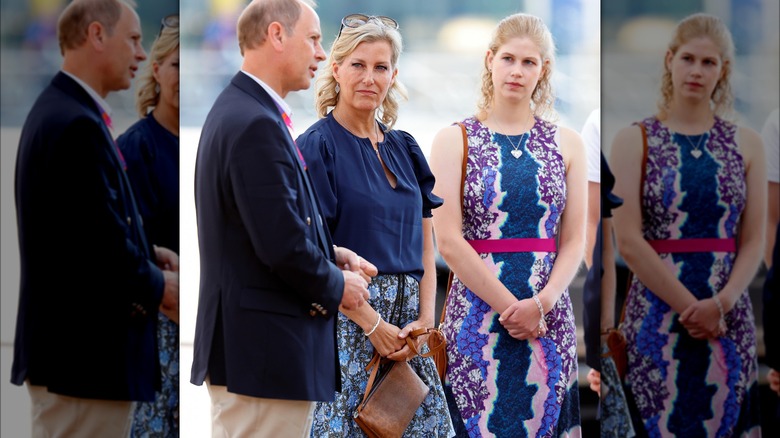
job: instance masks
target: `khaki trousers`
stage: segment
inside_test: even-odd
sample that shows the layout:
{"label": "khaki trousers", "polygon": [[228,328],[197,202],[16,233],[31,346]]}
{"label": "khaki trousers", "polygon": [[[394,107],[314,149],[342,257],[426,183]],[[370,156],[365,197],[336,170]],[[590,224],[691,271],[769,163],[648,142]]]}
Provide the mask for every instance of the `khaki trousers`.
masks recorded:
{"label": "khaki trousers", "polygon": [[32,438],[55,438],[64,437],[71,438],[112,437],[123,438],[128,437],[131,429],[135,406],[135,402],[79,398],[62,395],[49,392],[45,386],[30,385],[27,381],[28,390],[31,398],[32,410]]}
{"label": "khaki trousers", "polygon": [[315,402],[261,398],[247,396],[228,392],[225,385],[211,385],[207,380],[207,386],[211,400],[212,426],[212,437],[216,438],[239,437],[267,437],[300,438],[309,437],[312,425]]}

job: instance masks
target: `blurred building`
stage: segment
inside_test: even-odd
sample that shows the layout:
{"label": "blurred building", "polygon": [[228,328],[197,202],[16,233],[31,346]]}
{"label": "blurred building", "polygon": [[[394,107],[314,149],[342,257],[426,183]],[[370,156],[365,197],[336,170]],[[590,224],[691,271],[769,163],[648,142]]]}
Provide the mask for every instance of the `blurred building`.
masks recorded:
{"label": "blurred building", "polygon": [[[551,29],[558,48],[558,56],[554,79],[561,122],[578,131],[591,110],[599,106],[599,58],[600,52],[599,0],[576,0],[516,1],[430,0],[423,2],[389,2],[378,0],[321,0],[317,8],[323,33],[323,45],[327,51],[338,32],[342,16],[357,12],[394,17],[399,23],[405,46],[399,66],[399,78],[409,90],[409,101],[402,104],[397,128],[411,131],[426,152],[436,131],[473,113],[476,105],[479,73],[491,31],[501,18],[516,12],[526,12],[542,17]],[[183,21],[182,87],[188,91],[182,94],[182,126],[199,127],[216,96],[240,67],[241,61],[234,31],[236,17],[245,3],[239,0],[183,0],[181,4]],[[313,89],[291,94],[286,98],[294,109],[293,118],[297,128],[302,130],[315,121]]]}

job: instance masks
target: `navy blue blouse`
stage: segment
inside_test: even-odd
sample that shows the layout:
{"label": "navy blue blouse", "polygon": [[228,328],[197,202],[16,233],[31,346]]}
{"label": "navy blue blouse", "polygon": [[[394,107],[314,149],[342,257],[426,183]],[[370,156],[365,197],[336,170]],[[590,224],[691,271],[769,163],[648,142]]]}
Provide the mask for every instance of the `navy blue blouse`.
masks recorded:
{"label": "navy blue blouse", "polygon": [[419,281],[424,273],[422,257],[423,245],[422,218],[432,217],[431,210],[442,205],[442,199],[432,193],[435,179],[417,142],[409,133],[396,130],[385,131],[385,141],[379,143],[379,151],[386,166],[397,177],[397,185],[393,189],[388,180],[369,139],[355,136],[336,122],[331,113],[318,121],[296,140],[303,154],[324,216],[335,244],[351,249],[377,266],[380,274],[409,274]]}
{"label": "navy blue blouse", "polygon": [[131,184],[135,199],[143,219],[146,236],[149,243],[168,248],[179,254],[179,138],[159,124],[153,116],[149,114],[132,125],[127,131],[117,138],[117,143],[127,163],[127,174]]}

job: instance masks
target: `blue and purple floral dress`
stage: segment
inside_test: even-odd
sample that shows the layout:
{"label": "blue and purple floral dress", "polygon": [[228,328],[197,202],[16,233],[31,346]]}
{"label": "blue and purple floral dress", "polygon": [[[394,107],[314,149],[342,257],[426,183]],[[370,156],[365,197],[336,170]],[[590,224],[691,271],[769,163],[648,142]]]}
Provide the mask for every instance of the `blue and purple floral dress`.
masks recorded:
{"label": "blue and purple floral dress", "polygon": [[[629,288],[623,329],[628,341],[628,359],[627,386],[637,406],[643,427],[650,437],[710,437],[760,436],[758,400],[756,339],[753,312],[747,290],[742,294],[731,311],[726,315],[727,331],[724,336],[708,340],[693,339],[678,321],[679,315],[634,276]],[[647,135],[648,153],[645,182],[642,188],[642,230],[647,241],[691,238],[720,239],[735,238],[746,201],[745,165],[735,140],[737,129],[735,125],[718,118],[708,132],[693,137],[669,131],[655,116],[641,121]],[[670,271],[699,299],[705,299],[720,291],[728,280],[737,255],[735,251],[714,252],[660,253],[660,257]]]}
{"label": "blue and purple floral dress", "polygon": [[[442,327],[446,338],[449,364],[444,384],[451,397],[453,423],[459,422],[471,437],[540,437],[581,436],[580,426],[575,326],[570,297],[567,289],[545,317],[549,332],[542,338],[521,341],[511,337],[498,320],[500,315],[462,283],[455,275],[446,304],[446,316]],[[507,136],[491,131],[473,116],[463,122],[467,131],[469,151],[465,183],[463,214],[463,235],[468,240],[523,238],[553,239],[557,237],[566,199],[566,168],[557,144],[558,126],[538,119],[529,132],[516,136]],[[484,263],[518,299],[530,298],[545,286],[557,256],[555,251],[480,253]]]}

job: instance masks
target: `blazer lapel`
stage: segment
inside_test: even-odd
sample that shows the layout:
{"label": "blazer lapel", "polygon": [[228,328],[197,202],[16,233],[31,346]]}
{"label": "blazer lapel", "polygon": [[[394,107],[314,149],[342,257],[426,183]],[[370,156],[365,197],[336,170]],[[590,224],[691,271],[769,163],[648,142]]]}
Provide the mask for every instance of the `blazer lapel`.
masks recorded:
{"label": "blazer lapel", "polygon": [[290,134],[286,146],[289,152],[292,156],[299,174],[304,183],[309,200],[312,207],[315,225],[315,233],[323,250],[331,260],[335,259],[335,254],[332,246],[329,242],[329,235],[325,229],[323,224],[322,217],[314,188],[311,184],[308,174],[300,157],[295,142],[284,121],[280,110],[272,98],[259,84],[242,72],[238,72],[232,79],[232,83],[254,97],[264,107],[273,114],[279,128]]}
{"label": "blazer lapel", "polygon": [[66,74],[59,72],[51,82],[77,101],[99,121],[99,125],[106,139],[105,145],[110,149],[109,153],[112,158],[112,163],[117,173],[126,216],[136,219],[131,221],[134,233],[141,249],[147,258],[154,259],[149,252],[150,248],[146,240],[139,211],[137,207],[129,180],[123,166],[123,162],[119,155],[118,147],[105,121],[102,116],[102,112],[97,103],[81,86]]}

